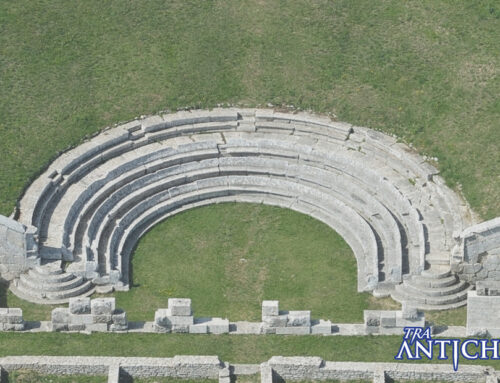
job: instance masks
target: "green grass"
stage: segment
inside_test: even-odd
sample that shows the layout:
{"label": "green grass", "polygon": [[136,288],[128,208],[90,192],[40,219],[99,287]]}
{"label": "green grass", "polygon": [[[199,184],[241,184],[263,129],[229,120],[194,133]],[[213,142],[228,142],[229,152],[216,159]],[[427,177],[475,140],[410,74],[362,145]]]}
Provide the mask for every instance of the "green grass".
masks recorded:
{"label": "green grass", "polygon": [[107,382],[107,377],[101,376],[79,375],[60,376],[54,375],[50,375],[40,374],[34,371],[28,370],[17,370],[9,373],[7,378],[6,383],[103,383]]}
{"label": "green grass", "polygon": [[166,306],[169,297],[191,297],[196,317],[219,316],[235,321],[240,320],[260,321],[262,300],[279,300],[281,309],[288,310],[311,310],[314,317],[331,319],[337,322],[362,322],[362,309],[368,307],[370,295],[357,293],[357,270],[355,258],[351,250],[341,237],[326,225],[308,216],[286,209],[254,204],[239,204],[233,203],[208,206],[181,213],[154,227],[140,242],[132,258],[133,279],[131,292],[116,292],[117,306],[126,310],[129,318],[139,320],[153,320],[155,309]]}
{"label": "green grass", "polygon": [[[88,356],[119,356],[172,357],[176,355],[217,355],[221,360],[233,363],[261,363],[276,355],[289,356],[318,356],[328,361],[388,362],[395,362],[394,357],[398,351],[402,340],[402,336],[335,336],[325,337],[321,336],[231,335],[156,334],[132,333],[126,335],[109,333],[95,333],[91,335],[60,333],[22,333],[2,332],[0,336],[0,356],[31,355],[56,355],[67,356],[75,355]],[[466,361],[461,359],[460,364],[486,365],[500,370],[500,361],[496,360]],[[435,359],[431,362],[451,364],[450,360],[442,361]],[[429,361],[423,360],[418,363],[424,363]]]}
{"label": "green grass", "polygon": [[0,213],[9,215],[23,189],[60,151],[108,125],[160,110],[189,106],[212,107],[220,103],[293,105],[335,115],[341,120],[394,133],[411,142],[422,152],[439,158],[439,167],[449,184],[462,190],[474,209],[485,219],[500,215],[499,138],[500,118],[499,41],[500,5],[498,1],[484,0],[472,2],[438,1],[426,2],[325,0],[285,1],[275,0],[209,1],[183,0],[138,2],[89,0],[84,2],[21,0],[0,2],[0,152],[3,156],[0,171]]}

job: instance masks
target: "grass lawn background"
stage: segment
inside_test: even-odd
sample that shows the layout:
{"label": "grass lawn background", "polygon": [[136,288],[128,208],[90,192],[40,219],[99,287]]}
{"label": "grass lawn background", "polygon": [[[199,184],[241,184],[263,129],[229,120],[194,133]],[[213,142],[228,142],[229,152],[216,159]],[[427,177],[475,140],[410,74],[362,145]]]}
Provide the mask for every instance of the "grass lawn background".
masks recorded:
{"label": "grass lawn background", "polygon": [[453,1],[418,2],[351,0],[266,1],[250,0],[235,1],[155,0],[146,2],[121,0],[105,2],[93,0],[83,2],[20,0],[0,2],[0,151],[2,159],[0,170],[0,213],[9,215],[24,187],[62,150],[108,125],[167,108],[187,107],[212,107],[220,103],[234,103],[242,105],[290,104],[323,113],[334,113],[340,120],[393,133],[414,144],[419,151],[438,158],[440,171],[452,187],[460,186],[473,208],[485,219],[500,215],[499,139],[500,121],[500,59],[500,4],[496,1],[457,2]]}
{"label": "grass lawn background", "polygon": [[[81,2],[21,0],[0,2],[0,156],[0,213],[10,215],[24,187],[62,150],[77,144],[103,127],[168,108],[190,107],[211,108],[222,102],[244,106],[289,105],[322,113],[332,113],[340,120],[397,134],[424,154],[439,158],[438,166],[449,185],[463,193],[475,211],[485,220],[500,215],[499,139],[500,135],[500,39],[500,5],[497,1],[455,2],[450,0],[429,2],[292,0],[288,1],[212,1],[182,0],[141,2],[137,1]],[[315,339],[209,338],[199,344],[185,339],[168,344],[168,353],[209,353],[233,357],[240,363],[251,353],[259,363],[266,354],[323,354],[327,360],[360,360],[367,357],[336,346],[336,351],[330,351],[331,340]],[[88,338],[53,334],[0,334],[0,349],[7,354],[24,353],[37,345],[39,352],[90,352],[90,348],[110,353],[121,352],[116,342],[132,342],[139,355],[142,344],[155,344],[154,338],[136,336],[117,341],[112,334]],[[396,340],[374,338],[364,353],[375,352],[374,358],[388,361]],[[165,237],[160,227],[168,228],[168,222],[153,230],[139,245],[138,251],[157,251],[162,244],[149,241]],[[312,309],[314,318],[329,314],[295,299],[282,304],[284,309],[303,308]],[[256,297],[266,297],[266,284],[248,299],[245,315],[256,315]],[[436,315],[450,324],[464,317],[464,309]],[[52,309],[26,306],[27,319],[38,319]],[[0,299],[14,307],[25,307],[1,288]],[[196,314],[209,313],[201,301],[195,305]],[[235,308],[244,306],[229,296],[224,298]],[[361,346],[352,338],[332,341],[344,343]],[[237,319],[236,313],[227,312],[231,320]],[[135,265],[138,285],[140,265]],[[118,305],[129,299],[118,296]],[[149,298],[165,300],[166,294]],[[332,312],[334,321],[341,315]]]}

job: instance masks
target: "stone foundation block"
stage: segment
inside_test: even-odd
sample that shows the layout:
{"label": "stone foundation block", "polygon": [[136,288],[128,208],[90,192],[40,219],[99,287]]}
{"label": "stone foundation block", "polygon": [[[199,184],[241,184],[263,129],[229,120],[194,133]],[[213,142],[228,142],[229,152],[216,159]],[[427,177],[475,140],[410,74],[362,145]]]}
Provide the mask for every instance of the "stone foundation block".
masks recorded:
{"label": "stone foundation block", "polygon": [[51,320],[54,325],[56,323],[60,324],[62,323],[67,324],[69,320],[69,309],[65,308],[56,308],[52,310],[51,316]]}
{"label": "stone foundation block", "polygon": [[68,331],[82,331],[86,330],[86,325],[84,324],[68,324]]}
{"label": "stone foundation block", "polygon": [[91,307],[90,298],[70,298],[69,303],[69,310],[71,314],[90,314],[91,310]]}
{"label": "stone foundation block", "polygon": [[108,330],[108,324],[104,323],[95,323],[87,325],[86,326],[86,330],[93,332],[107,332]]}
{"label": "stone foundation block", "polygon": [[310,327],[311,324],[310,319],[310,311],[306,310],[308,311],[290,311],[288,312],[287,321],[287,327]]}
{"label": "stone foundation block", "polygon": [[73,314],[69,314],[69,319],[68,323],[72,325],[83,325],[92,324],[93,322],[93,316],[90,314],[83,314],[79,315]]}
{"label": "stone foundation block", "polygon": [[305,335],[310,334],[311,330],[312,329],[308,326],[293,326],[289,327],[280,327],[276,328],[276,334],[281,335]]}
{"label": "stone foundation block", "polygon": [[24,329],[24,323],[2,323],[4,324],[0,324],[0,329],[3,331],[23,331]]}
{"label": "stone foundation block", "polygon": [[262,318],[270,316],[275,316],[279,315],[279,301],[275,300],[271,301],[272,300],[266,300],[262,302]]}
{"label": "stone foundation block", "polygon": [[188,326],[194,324],[193,316],[172,316],[170,309],[158,309],[155,314],[155,323],[159,325],[164,327],[168,326],[181,325]]}
{"label": "stone foundation block", "polygon": [[189,333],[196,334],[207,334],[208,332],[208,326],[204,323],[195,324],[197,323],[194,324],[189,326]]}
{"label": "stone foundation block", "polygon": [[68,324],[66,323],[56,323],[52,322],[51,325],[51,330],[54,332],[64,331],[68,331]]}
{"label": "stone foundation block", "polygon": [[270,327],[285,327],[287,324],[288,320],[288,316],[285,314],[286,315],[268,316],[263,316],[262,319],[263,323]]}
{"label": "stone foundation block", "polygon": [[331,321],[317,320],[312,323],[311,330],[311,334],[319,334],[317,335],[323,334],[321,335],[327,334],[331,334],[332,332],[332,325]]}
{"label": "stone foundation block", "polygon": [[174,325],[172,326],[171,327],[171,332],[174,333],[189,333],[189,331],[190,325]]}
{"label": "stone foundation block", "polygon": [[220,318],[211,318],[211,319],[208,323],[207,321],[208,332],[212,334],[218,334],[229,333],[229,320]]}
{"label": "stone foundation block", "polygon": [[184,298],[169,298],[168,301],[168,308],[173,316],[192,316],[191,299],[185,298]]}
{"label": "stone foundation block", "polygon": [[380,326],[380,311],[372,310],[364,310],[364,322],[366,327],[376,327]]}
{"label": "stone foundation block", "polygon": [[127,331],[128,329],[128,325],[124,325],[112,324],[109,327],[109,331],[114,332]]}
{"label": "stone foundation block", "polygon": [[126,312],[122,311],[123,312],[116,313],[113,315],[112,316],[112,320],[113,324],[120,326],[127,326],[128,324],[127,316]]}
{"label": "stone foundation block", "polygon": [[385,327],[392,327],[396,326],[396,312],[392,312],[388,311],[389,312],[381,312],[380,317],[380,326]]}
{"label": "stone foundation block", "polygon": [[93,322],[91,323],[110,323],[112,320],[112,315],[93,315],[92,318],[93,318]]}
{"label": "stone foundation block", "polygon": [[8,310],[6,314],[0,317],[0,322],[2,322],[8,324],[21,324],[23,323],[23,319],[22,310],[19,308],[10,308],[6,309]]}
{"label": "stone foundation block", "polygon": [[91,311],[92,315],[112,315],[115,309],[115,298],[99,298],[91,300]]}
{"label": "stone foundation block", "polygon": [[153,326],[153,330],[158,333],[170,333],[171,331],[171,327],[169,327],[161,326],[155,323]]}

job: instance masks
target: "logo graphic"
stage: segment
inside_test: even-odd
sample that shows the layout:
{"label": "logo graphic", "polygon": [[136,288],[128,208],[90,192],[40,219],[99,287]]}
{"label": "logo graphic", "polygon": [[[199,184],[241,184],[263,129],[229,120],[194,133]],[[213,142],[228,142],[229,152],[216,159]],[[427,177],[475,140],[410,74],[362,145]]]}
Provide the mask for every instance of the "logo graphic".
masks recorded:
{"label": "logo graphic", "polygon": [[439,360],[452,360],[454,370],[457,371],[460,357],[470,360],[500,360],[499,353],[499,347],[500,339],[447,339],[443,338],[433,339],[431,335],[431,331],[430,327],[405,327],[403,339],[395,360],[421,360],[423,356],[431,361],[436,351]]}

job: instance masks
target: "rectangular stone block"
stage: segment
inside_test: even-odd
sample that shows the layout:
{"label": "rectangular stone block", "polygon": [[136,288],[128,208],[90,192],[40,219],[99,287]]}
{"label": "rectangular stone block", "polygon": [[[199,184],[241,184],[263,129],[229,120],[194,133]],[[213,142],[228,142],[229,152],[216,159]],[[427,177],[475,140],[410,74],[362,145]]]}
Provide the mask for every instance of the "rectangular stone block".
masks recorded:
{"label": "rectangular stone block", "polygon": [[68,331],[68,324],[66,323],[53,323],[52,321],[51,326],[51,331],[56,332],[64,331]]}
{"label": "rectangular stone block", "polygon": [[500,296],[479,296],[476,291],[469,291],[467,301],[467,336],[476,336],[476,334],[487,330],[491,336],[495,337],[499,336],[497,331],[500,327]]}
{"label": "rectangular stone block", "polygon": [[204,323],[195,324],[197,323],[194,324],[189,326],[189,333],[196,334],[207,334],[208,332],[208,326]]}
{"label": "rectangular stone block", "polygon": [[108,330],[108,325],[105,323],[95,323],[87,325],[86,326],[86,330],[93,332],[107,332]]}
{"label": "rectangular stone block", "polygon": [[94,315],[112,315],[115,309],[115,298],[99,298],[91,300],[91,314]]}
{"label": "rectangular stone block", "polygon": [[307,326],[294,326],[290,327],[280,327],[276,328],[276,334],[279,335],[305,335],[310,334],[311,330],[311,328]]}
{"label": "rectangular stone block", "polygon": [[109,327],[109,331],[115,332],[126,331],[128,330],[128,325],[124,325],[112,324]]}
{"label": "rectangular stone block", "polygon": [[312,322],[311,330],[311,334],[315,334],[322,335],[331,334],[332,332],[332,325],[331,321],[318,320],[313,323]]}
{"label": "rectangular stone block", "polygon": [[3,326],[3,330],[6,331],[23,331],[24,329],[24,323],[4,323]]}
{"label": "rectangular stone block", "polygon": [[296,327],[294,326],[303,327],[310,327],[311,324],[310,319],[310,311],[306,310],[302,311],[290,311],[288,312],[287,321],[287,327]]}
{"label": "rectangular stone block", "polygon": [[67,324],[69,321],[69,309],[67,308],[56,308],[52,310],[51,316],[51,320],[53,324],[57,323],[60,324],[62,323]]}
{"label": "rectangular stone block", "polygon": [[93,316],[90,314],[69,314],[69,319],[68,324],[71,325],[83,325],[92,324],[93,322]]}
{"label": "rectangular stone block", "polygon": [[172,326],[171,327],[171,332],[174,333],[188,333],[189,331],[190,325],[174,325]]}
{"label": "rectangular stone block", "polygon": [[112,315],[112,320],[113,324],[121,326],[127,326],[128,324],[127,316],[126,312],[122,312],[117,314]]}
{"label": "rectangular stone block", "polygon": [[395,327],[396,325],[396,312],[394,311],[382,311],[380,314],[380,325],[383,327]]}
{"label": "rectangular stone block", "polygon": [[161,326],[187,325],[188,326],[195,323],[194,322],[193,316],[175,316],[171,315],[170,309],[158,309],[155,314],[155,323]]}
{"label": "rectangular stone block", "polygon": [[107,324],[112,322],[112,315],[92,315],[92,323],[105,323]]}
{"label": "rectangular stone block", "polygon": [[220,318],[212,318],[207,324],[208,329],[208,333],[215,334],[220,334],[229,333],[229,320]]}
{"label": "rectangular stone block", "polygon": [[171,315],[178,316],[192,316],[191,299],[187,298],[169,298],[168,301],[168,309],[170,310],[171,314]]}
{"label": "rectangular stone block", "polygon": [[90,314],[91,310],[91,303],[90,298],[85,297],[83,298],[70,298],[69,301],[69,310],[71,314]]}
{"label": "rectangular stone block", "polygon": [[84,331],[86,329],[86,325],[84,324],[68,324],[68,331]]}
{"label": "rectangular stone block", "polygon": [[279,301],[275,300],[266,300],[262,302],[262,317],[267,316],[275,316],[279,315]]}
{"label": "rectangular stone block", "polygon": [[284,314],[285,315],[269,316],[263,316],[262,319],[263,323],[269,326],[270,327],[286,327],[288,319],[288,315]]}
{"label": "rectangular stone block", "polygon": [[376,327],[380,326],[380,311],[376,310],[364,310],[364,320],[365,326],[370,327]]}

